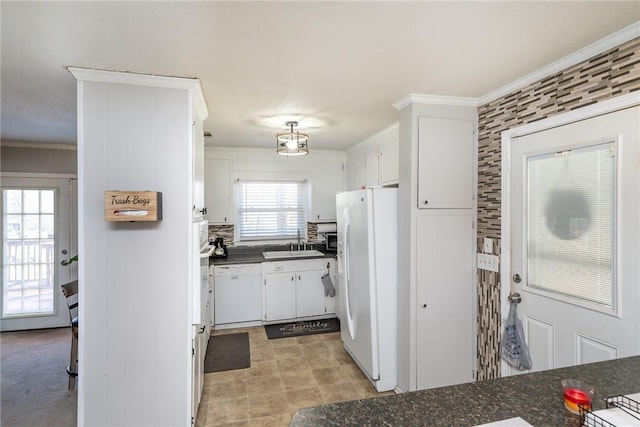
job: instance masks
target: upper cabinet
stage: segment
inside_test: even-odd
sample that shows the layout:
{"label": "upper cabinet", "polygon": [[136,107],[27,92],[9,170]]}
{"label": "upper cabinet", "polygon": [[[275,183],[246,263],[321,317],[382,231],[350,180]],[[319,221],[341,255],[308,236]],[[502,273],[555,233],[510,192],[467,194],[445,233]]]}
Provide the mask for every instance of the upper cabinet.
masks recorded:
{"label": "upper cabinet", "polygon": [[377,146],[375,149],[370,150],[365,153],[365,187],[369,188],[379,186],[379,173],[378,169],[379,153]]}
{"label": "upper cabinet", "polygon": [[202,120],[197,120],[193,122],[192,131],[192,145],[193,153],[192,158],[193,166],[192,170],[193,174],[193,203],[192,212],[194,218],[203,216],[207,212],[205,200],[204,179],[204,143],[203,124]]}
{"label": "upper cabinet", "polygon": [[356,190],[367,187],[393,186],[398,184],[399,178],[399,142],[398,125],[396,124],[372,136],[364,141],[348,155],[349,159],[348,163],[350,168],[349,181],[349,189]]}
{"label": "upper cabinet", "polygon": [[383,186],[397,184],[399,180],[399,145],[398,141],[394,141],[380,146],[378,160],[378,173],[379,185]]}
{"label": "upper cabinet", "polygon": [[357,190],[366,187],[366,153],[359,153],[350,156],[349,167],[351,168],[349,172],[349,178],[348,189],[353,190]]}
{"label": "upper cabinet", "polygon": [[441,118],[435,117],[419,117],[418,140],[418,208],[464,209],[473,207],[473,160],[474,122],[470,120]]}
{"label": "upper cabinet", "polygon": [[312,207],[310,221],[336,221],[336,193],[343,189],[343,164],[339,161],[316,161],[313,166],[312,201]]}
{"label": "upper cabinet", "polygon": [[206,159],[204,162],[204,187],[205,193],[204,200],[207,207],[207,213],[205,217],[211,224],[223,224],[231,222],[230,213],[230,196],[231,192],[230,181],[230,162],[226,159]]}

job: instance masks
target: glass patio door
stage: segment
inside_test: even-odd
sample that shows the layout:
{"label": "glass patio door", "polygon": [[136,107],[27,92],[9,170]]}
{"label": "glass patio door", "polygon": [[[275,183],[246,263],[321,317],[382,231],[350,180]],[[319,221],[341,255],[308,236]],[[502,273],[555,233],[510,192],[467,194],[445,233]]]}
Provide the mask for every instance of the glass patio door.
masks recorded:
{"label": "glass patio door", "polygon": [[3,178],[2,183],[2,203],[3,233],[2,258],[3,262],[2,281],[2,330],[34,329],[69,325],[69,317],[66,305],[60,286],[76,277],[77,265],[64,266],[60,263],[74,255],[69,252],[76,249],[72,241],[72,229],[76,223],[71,195],[75,187],[75,180],[43,178]]}

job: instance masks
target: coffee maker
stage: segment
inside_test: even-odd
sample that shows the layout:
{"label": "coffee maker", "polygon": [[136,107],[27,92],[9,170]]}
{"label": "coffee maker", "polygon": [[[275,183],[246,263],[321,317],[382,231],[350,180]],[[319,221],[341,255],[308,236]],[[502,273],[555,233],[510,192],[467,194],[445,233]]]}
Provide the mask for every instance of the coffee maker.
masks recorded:
{"label": "coffee maker", "polygon": [[227,249],[225,244],[224,246],[224,239],[221,237],[219,237],[215,239],[214,244],[215,247],[214,252],[214,256],[226,256],[227,254]]}

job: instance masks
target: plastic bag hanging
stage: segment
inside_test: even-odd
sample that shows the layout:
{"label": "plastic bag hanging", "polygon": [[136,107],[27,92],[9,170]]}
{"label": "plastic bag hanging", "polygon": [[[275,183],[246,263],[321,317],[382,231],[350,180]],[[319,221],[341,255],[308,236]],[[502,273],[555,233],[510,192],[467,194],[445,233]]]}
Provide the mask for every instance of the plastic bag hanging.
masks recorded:
{"label": "plastic bag hanging", "polygon": [[502,337],[500,353],[502,358],[508,363],[519,370],[526,370],[531,368],[532,362],[529,350],[524,337],[524,332],[522,323],[517,316],[517,307],[518,303],[514,301],[510,305],[508,316],[505,322],[505,329]]}

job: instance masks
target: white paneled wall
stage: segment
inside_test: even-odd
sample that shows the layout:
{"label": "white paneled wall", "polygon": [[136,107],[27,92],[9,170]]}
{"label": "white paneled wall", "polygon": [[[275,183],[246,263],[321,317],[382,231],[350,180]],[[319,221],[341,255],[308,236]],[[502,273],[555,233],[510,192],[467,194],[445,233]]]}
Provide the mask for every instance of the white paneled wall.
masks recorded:
{"label": "white paneled wall", "polygon": [[[180,84],[176,88],[91,81],[91,77],[73,74],[78,78],[79,144],[79,232],[81,316],[80,339],[79,425],[137,426],[142,425],[189,425],[191,421],[191,334],[189,285],[191,272],[188,254],[191,247],[192,199],[192,93]],[[150,190],[163,192],[163,219],[157,222],[106,222],[104,218],[104,190]],[[179,83],[188,79],[174,79]]]}

